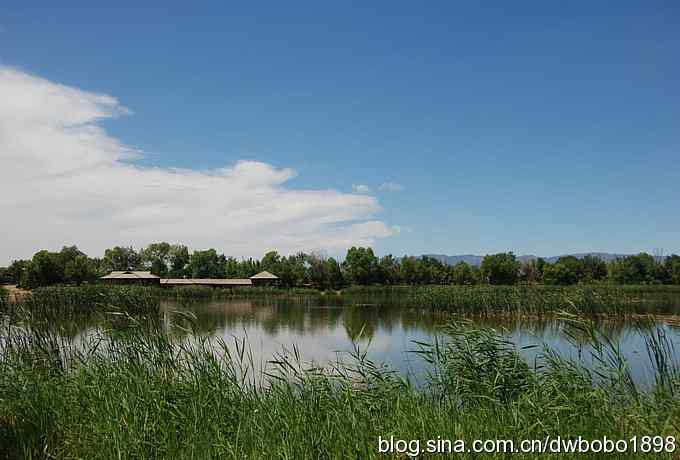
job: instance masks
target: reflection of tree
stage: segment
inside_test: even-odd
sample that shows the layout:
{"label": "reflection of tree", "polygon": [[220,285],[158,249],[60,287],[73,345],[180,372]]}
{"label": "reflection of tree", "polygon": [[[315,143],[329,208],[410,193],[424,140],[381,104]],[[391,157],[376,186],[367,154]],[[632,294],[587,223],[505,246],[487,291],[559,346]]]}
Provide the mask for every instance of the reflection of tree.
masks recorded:
{"label": "reflection of tree", "polygon": [[344,310],[342,317],[342,323],[349,338],[355,344],[359,341],[363,342],[372,340],[375,334],[376,322],[372,320],[376,318],[370,318],[371,315],[367,315],[367,310],[376,310],[372,308],[371,309],[358,307],[349,307]]}
{"label": "reflection of tree", "polygon": [[[33,312],[33,319],[47,324],[63,337],[72,339],[87,335],[97,329],[106,335],[132,327],[139,329],[160,327],[175,339],[181,340],[194,335],[208,337],[230,334],[241,336],[244,331],[260,331],[270,337],[291,335],[324,337],[344,332],[349,340],[364,342],[379,337],[405,333],[412,336],[436,335],[439,327],[455,317],[437,314],[427,310],[404,306],[403,297],[390,295],[380,296],[374,294],[369,296],[322,296],[239,298],[217,300],[185,301],[163,300],[160,305],[160,314],[128,315],[118,312],[82,312],[54,317],[38,318]],[[566,339],[566,323],[558,319],[537,319],[493,316],[472,319],[479,327],[492,327],[500,332],[524,339],[526,335],[535,336],[535,344],[561,342]],[[653,326],[645,323],[636,324],[629,320],[606,319],[598,322],[597,329],[615,342],[625,343],[641,328],[643,333],[649,333]],[[586,344],[589,338],[575,335],[576,342]]]}

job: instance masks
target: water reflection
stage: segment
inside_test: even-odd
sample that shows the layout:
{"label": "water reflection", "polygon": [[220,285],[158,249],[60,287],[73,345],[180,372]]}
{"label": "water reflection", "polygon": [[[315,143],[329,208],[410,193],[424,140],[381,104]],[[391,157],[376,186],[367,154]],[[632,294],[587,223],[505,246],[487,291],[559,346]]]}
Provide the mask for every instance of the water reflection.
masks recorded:
{"label": "water reflection", "polygon": [[[427,364],[414,352],[417,348],[414,342],[432,343],[441,338],[441,327],[451,318],[420,309],[407,307],[389,299],[349,299],[341,297],[317,298],[271,298],[191,302],[161,301],[160,316],[165,327],[179,341],[193,340],[194,335],[223,340],[227,343],[246,338],[255,363],[264,368],[277,353],[297,347],[306,362],[323,365],[345,359],[355,347],[368,350],[368,357],[378,363],[382,363],[417,382],[428,372]],[[568,325],[563,321],[554,319],[478,318],[473,321],[481,326],[493,327],[519,346],[540,345],[524,352],[531,362],[541,350],[541,345],[546,345],[565,356],[588,361],[588,338],[576,335],[570,340],[565,332]],[[622,354],[629,360],[631,371],[636,379],[643,381],[651,375],[646,354],[645,339],[653,330],[662,330],[675,342],[680,341],[680,329],[665,322],[635,322],[619,320],[606,320],[599,323],[598,328],[608,337],[620,344]],[[59,323],[63,335],[74,340],[96,333],[106,334],[128,324],[132,320],[122,315],[94,313],[70,318]]]}

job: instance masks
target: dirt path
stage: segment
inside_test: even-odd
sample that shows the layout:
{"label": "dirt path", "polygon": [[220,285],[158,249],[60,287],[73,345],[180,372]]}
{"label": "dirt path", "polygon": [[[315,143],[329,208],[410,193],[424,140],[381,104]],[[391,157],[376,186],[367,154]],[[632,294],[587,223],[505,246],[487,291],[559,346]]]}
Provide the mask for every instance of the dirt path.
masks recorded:
{"label": "dirt path", "polygon": [[9,297],[10,301],[16,302],[26,296],[29,292],[29,291],[16,287],[18,286],[7,285],[3,285],[2,288],[6,289],[9,293]]}

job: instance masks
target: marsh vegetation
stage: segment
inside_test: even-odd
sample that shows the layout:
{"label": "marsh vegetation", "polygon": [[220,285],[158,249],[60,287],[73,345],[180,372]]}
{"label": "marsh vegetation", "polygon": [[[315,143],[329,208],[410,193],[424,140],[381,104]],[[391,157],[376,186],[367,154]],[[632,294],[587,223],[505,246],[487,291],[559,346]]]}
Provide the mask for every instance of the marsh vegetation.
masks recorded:
{"label": "marsh vegetation", "polygon": [[[0,457],[21,458],[377,458],[377,436],[395,435],[403,439],[460,438],[541,439],[546,436],[598,438],[604,436],[626,439],[634,435],[678,435],[680,415],[679,375],[671,344],[661,333],[646,335],[645,350],[654,373],[651,386],[641,388],[630,375],[616,343],[601,335],[589,321],[571,321],[569,332],[581,347],[587,342],[595,366],[587,367],[550,349],[541,350],[537,358],[528,362],[514,345],[496,331],[467,323],[449,324],[445,331],[447,341],[420,345],[420,357],[432,364],[426,386],[416,389],[408,381],[368,359],[360,348],[354,349],[352,362],[322,368],[304,364],[296,350],[273,357],[267,372],[258,377],[246,342],[236,340],[236,346],[199,339],[177,345],[160,325],[142,327],[133,323],[117,332],[89,338],[85,346],[75,346],[47,326],[15,328],[4,326],[0,351]],[[672,458],[668,453],[630,454],[618,458]],[[505,458],[502,453],[481,458]],[[599,458],[596,454],[578,458]]]}
{"label": "marsh vegetation", "polygon": [[[635,436],[677,436],[680,431],[680,377],[675,328],[650,321],[631,322],[638,313],[677,313],[678,288],[671,286],[357,286],[334,291],[257,288],[241,289],[120,287],[87,285],[36,288],[15,303],[0,294],[0,458],[377,458],[377,437],[394,435],[401,439],[541,439],[547,436],[626,439]],[[673,458],[666,452],[620,454],[617,458]],[[474,458],[506,458],[501,452]],[[344,342],[342,359],[334,352]],[[595,454],[578,458],[600,458]]]}

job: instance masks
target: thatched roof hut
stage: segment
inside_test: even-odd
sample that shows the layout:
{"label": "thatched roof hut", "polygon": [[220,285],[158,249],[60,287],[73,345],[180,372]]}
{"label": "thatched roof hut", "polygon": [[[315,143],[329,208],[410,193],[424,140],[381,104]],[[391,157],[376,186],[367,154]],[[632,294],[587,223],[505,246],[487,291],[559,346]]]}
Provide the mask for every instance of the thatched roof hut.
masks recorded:
{"label": "thatched roof hut", "polygon": [[279,279],[277,276],[267,271],[263,271],[255,275],[250,277],[254,285],[274,285],[278,283]]}
{"label": "thatched roof hut", "polygon": [[113,271],[109,274],[100,278],[103,281],[114,284],[160,284],[160,277],[155,275],[148,271],[140,271],[128,270],[126,271]]}

